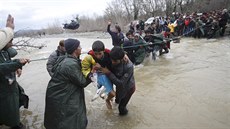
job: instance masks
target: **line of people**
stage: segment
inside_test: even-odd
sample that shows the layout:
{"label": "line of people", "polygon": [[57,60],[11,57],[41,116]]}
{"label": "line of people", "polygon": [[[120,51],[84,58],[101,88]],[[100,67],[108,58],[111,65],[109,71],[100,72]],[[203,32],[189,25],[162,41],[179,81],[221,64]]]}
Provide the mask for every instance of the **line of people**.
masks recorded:
{"label": "line of people", "polygon": [[[145,57],[148,57],[152,52],[152,59],[156,60],[156,54],[159,50],[159,55],[161,55],[169,52],[170,46],[170,41],[164,41],[164,38],[168,38],[170,34],[166,30],[164,34],[165,35],[161,34],[153,35],[150,29],[144,30],[145,35],[146,36],[142,37],[139,32],[135,32],[132,27],[126,34],[126,36],[122,33],[120,27],[116,23],[113,32],[110,28],[111,24],[111,21],[108,22],[107,32],[111,35],[112,41],[112,45],[117,46],[121,46],[127,54],[129,58],[132,62],[134,65],[138,65],[142,63],[144,61]],[[139,27],[141,28],[140,30],[145,28]]]}
{"label": "line of people", "polygon": [[149,25],[144,26],[143,25],[144,29],[139,29],[141,24],[141,22],[135,25],[136,24],[130,24],[130,30],[133,31],[137,32],[141,32],[145,30],[145,27],[150,30],[152,34],[157,34],[161,33],[165,31],[169,31],[170,32],[172,36],[182,36],[180,35],[187,36],[191,36],[195,38],[199,38],[204,37],[209,39],[210,38],[219,36],[223,36],[225,33],[227,22],[229,22],[230,20],[230,12],[226,9],[222,9],[224,10],[216,10],[208,12],[199,13],[195,12],[189,15],[188,13],[184,14],[178,13],[179,12],[173,13],[172,12],[172,16],[162,17],[155,17],[151,24]]}

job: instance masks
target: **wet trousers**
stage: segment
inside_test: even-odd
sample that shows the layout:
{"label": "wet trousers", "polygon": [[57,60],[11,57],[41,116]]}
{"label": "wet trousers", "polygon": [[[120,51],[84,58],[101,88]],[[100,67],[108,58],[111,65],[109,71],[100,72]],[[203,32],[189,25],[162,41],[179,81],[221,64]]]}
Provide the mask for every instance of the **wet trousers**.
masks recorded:
{"label": "wet trousers", "polygon": [[134,85],[133,87],[129,89],[124,97],[120,98],[117,98],[120,100],[118,108],[119,109],[119,113],[122,114],[126,113],[127,112],[127,108],[126,107],[130,99],[134,92],[135,92],[136,88]]}

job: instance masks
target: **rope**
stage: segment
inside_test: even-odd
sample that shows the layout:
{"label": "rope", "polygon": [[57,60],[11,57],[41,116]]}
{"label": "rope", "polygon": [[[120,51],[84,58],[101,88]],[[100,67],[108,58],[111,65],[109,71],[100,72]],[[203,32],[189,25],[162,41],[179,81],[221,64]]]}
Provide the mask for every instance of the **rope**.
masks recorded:
{"label": "rope", "polygon": [[[131,48],[143,46],[156,45],[158,45],[167,44],[163,41],[160,41],[156,42],[153,43],[151,42],[146,42],[146,44],[141,44],[129,46],[123,47],[121,48]],[[204,26],[203,24],[202,26],[200,26],[182,35],[177,37],[171,38],[164,38],[164,40],[169,41],[178,40],[185,35],[186,35]],[[48,60],[48,58],[41,58],[37,59],[33,59],[29,61],[31,62],[41,61],[44,60]],[[83,52],[80,54],[86,54],[89,52]],[[142,36],[141,38],[143,39]],[[7,63],[10,64],[12,63]],[[1,63],[0,66],[2,65]]]}
{"label": "rope", "polygon": [[206,25],[204,24],[194,29],[189,31],[189,32],[182,34],[181,37],[182,37],[189,34],[194,31],[201,28],[202,27]]}
{"label": "rope", "polygon": [[48,58],[42,58],[38,59],[33,59],[29,61],[31,62],[40,61],[44,60],[48,60]]}
{"label": "rope", "polygon": [[[145,42],[145,44],[140,44],[129,46],[121,47],[124,48],[131,48],[143,46],[156,45],[162,45],[167,43],[164,41],[158,41],[156,42],[152,43],[154,42]],[[170,41],[179,40],[180,38],[180,36],[172,38],[165,38],[162,40]],[[143,39],[142,36],[141,38]]]}
{"label": "rope", "polygon": [[[163,41],[159,41],[157,42],[153,42],[155,43],[150,42],[146,42],[146,44],[140,44],[138,45],[126,46],[122,48],[131,48],[143,46],[156,45],[158,45],[167,44]],[[189,34],[194,31],[206,25],[202,25],[192,30],[188,31],[188,32],[176,37],[172,38],[163,38],[163,40],[169,41],[178,40],[182,37]],[[154,36],[156,35],[151,34]],[[141,38],[143,39],[142,36]]]}

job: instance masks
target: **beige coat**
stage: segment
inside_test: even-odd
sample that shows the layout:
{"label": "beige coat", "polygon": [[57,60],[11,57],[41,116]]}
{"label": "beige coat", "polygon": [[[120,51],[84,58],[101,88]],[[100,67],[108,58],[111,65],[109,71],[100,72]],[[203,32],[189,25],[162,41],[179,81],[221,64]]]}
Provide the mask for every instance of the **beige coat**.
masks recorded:
{"label": "beige coat", "polygon": [[3,29],[0,29],[0,50],[2,50],[6,45],[14,36],[14,32],[12,28],[7,27]]}

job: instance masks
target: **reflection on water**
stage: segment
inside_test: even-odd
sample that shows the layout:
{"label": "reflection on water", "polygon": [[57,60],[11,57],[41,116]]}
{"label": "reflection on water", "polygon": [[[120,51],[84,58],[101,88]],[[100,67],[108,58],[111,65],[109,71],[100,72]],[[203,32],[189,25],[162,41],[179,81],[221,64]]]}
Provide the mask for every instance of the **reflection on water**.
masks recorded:
{"label": "reflection on water", "polygon": [[[220,39],[214,40],[183,38],[180,44],[173,44],[169,54],[158,57],[156,61],[152,61],[150,57],[144,61],[144,67],[135,67],[135,76],[137,89],[130,101],[128,105],[129,113],[127,116],[120,117],[118,114],[117,105],[113,104],[113,110],[107,110],[104,100],[100,99],[100,98],[93,102],[90,101],[95,92],[95,88],[93,85],[89,85],[85,90],[87,109],[88,121],[89,119],[88,129],[154,129],[168,128],[179,129],[185,128],[208,129],[215,129],[219,128],[226,129],[230,128],[230,87],[230,51],[229,37],[225,37],[225,39]],[[47,84],[50,78],[45,68],[46,60],[34,63],[32,62],[24,68],[23,75],[18,79],[20,84],[23,86],[26,92],[30,97],[30,104],[28,110],[21,109],[21,119],[28,129],[40,129],[44,128],[43,125],[45,94]],[[88,43],[81,46],[88,49],[93,41],[78,38],[81,40]],[[102,40],[111,49],[110,40],[106,39]],[[51,48],[55,49],[55,45],[45,49],[49,50]]]}

